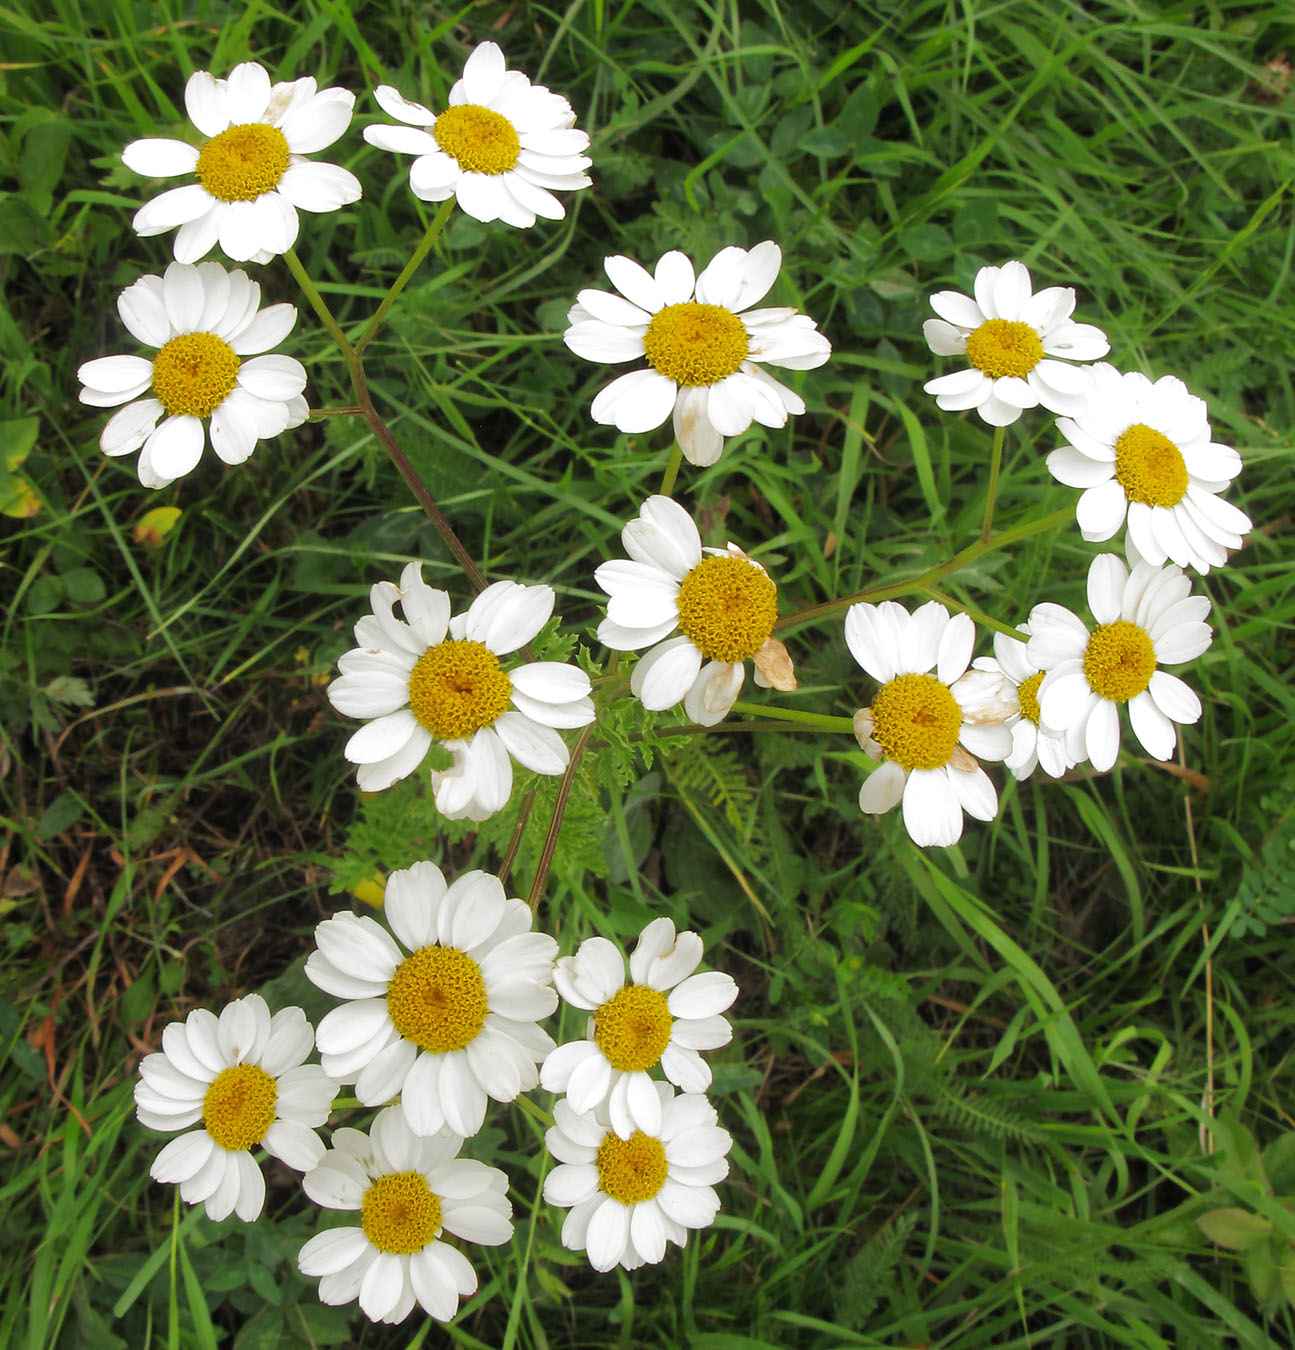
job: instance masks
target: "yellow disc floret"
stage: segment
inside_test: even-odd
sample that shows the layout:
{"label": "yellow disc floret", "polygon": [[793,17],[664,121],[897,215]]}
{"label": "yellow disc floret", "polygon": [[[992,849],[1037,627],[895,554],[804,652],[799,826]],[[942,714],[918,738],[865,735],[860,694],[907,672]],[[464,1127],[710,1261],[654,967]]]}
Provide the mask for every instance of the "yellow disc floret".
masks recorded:
{"label": "yellow disc floret", "polygon": [[462,170],[493,175],[504,173],[515,166],[521,150],[518,133],[510,121],[499,113],[479,105],[465,104],[450,107],[437,118],[432,128],[432,134],[441,150],[456,160]]}
{"label": "yellow disc floret", "polygon": [[871,709],[873,723],[871,735],[889,758],[907,769],[931,770],[947,765],[957,743],[962,721],[962,712],[949,688],[932,674],[900,674],[886,684],[875,697]]}
{"label": "yellow disc floret", "polygon": [[1096,627],[1089,639],[1084,657],[1084,672],[1091,689],[1102,697],[1114,702],[1124,703],[1146,689],[1156,668],[1156,657],[1151,639],[1142,628],[1131,622],[1120,620],[1113,623]]}
{"label": "yellow disc floret", "polygon": [[1178,504],[1186,493],[1189,477],[1183,456],[1174,442],[1146,424],[1136,423],[1123,432],[1115,443],[1116,459],[1114,476],[1123,488],[1129,501],[1164,507],[1172,507]]}
{"label": "yellow disc floret", "polygon": [[419,949],[399,965],[390,982],[386,996],[389,1016],[400,1035],[427,1051],[443,1054],[462,1049],[478,1036],[488,1011],[486,989],[478,964],[462,951],[452,947],[430,946]]}
{"label": "yellow disc floret", "polygon": [[971,364],[993,378],[1008,376],[1025,377],[1043,357],[1042,342],[1036,330],[1024,322],[990,318],[970,334],[967,340],[966,353]]}
{"label": "yellow disc floret", "polygon": [[593,1039],[613,1069],[629,1072],[643,1071],[655,1066],[669,1043],[673,1021],[665,995],[649,986],[631,984],[623,987],[594,1013],[595,1030]]}
{"label": "yellow disc floret", "polygon": [[1040,671],[1032,675],[1022,682],[1018,689],[1018,696],[1021,716],[1038,726],[1040,720],[1040,712],[1037,695],[1039,687],[1044,677],[1044,672]]}
{"label": "yellow disc floret", "polygon": [[240,357],[221,339],[208,331],[180,335],[170,340],[159,351],[153,361],[152,391],[168,414],[208,418],[234,389],[241,364]]}
{"label": "yellow disc floret", "polygon": [[438,739],[447,741],[467,738],[481,728],[492,725],[508,707],[512,689],[511,681],[500,665],[498,658],[480,642],[448,639],[425,651],[415,664],[409,682],[411,709],[420,723]]}
{"label": "yellow disc floret", "polygon": [[200,151],[196,171],[200,183],[212,197],[225,202],[250,201],[275,188],[289,164],[290,151],[286,138],[278,128],[262,122],[234,125],[208,140]]}
{"label": "yellow disc floret", "polygon": [[431,1192],[424,1177],[419,1172],[409,1171],[376,1178],[371,1182],[362,1199],[361,1226],[370,1243],[380,1251],[395,1254],[410,1254],[420,1251],[437,1237],[443,1227],[440,1198]]}
{"label": "yellow disc floret", "polygon": [[277,1089],[275,1079],[261,1068],[251,1065],[238,1065],[223,1070],[209,1086],[203,1100],[203,1123],[207,1132],[216,1143],[228,1151],[246,1150],[258,1145],[276,1118]]}
{"label": "yellow disc floret", "polygon": [[667,1165],[664,1148],[659,1140],[636,1130],[627,1141],[609,1132],[599,1148],[595,1159],[600,1189],[611,1198],[627,1206],[650,1199],[658,1193],[667,1178]]}
{"label": "yellow disc floret", "polygon": [[723,555],[706,557],[688,572],[681,584],[678,605],[679,627],[706,659],[727,662],[746,660],[759,650],[770,636],[777,616],[776,587],[763,569],[743,557]]}
{"label": "yellow disc floret", "polygon": [[650,365],[660,373],[684,386],[704,386],[713,384],[736,372],[749,352],[749,338],[746,328],[736,314],[725,307],[689,301],[665,306],[654,315],[644,336],[645,356]]}

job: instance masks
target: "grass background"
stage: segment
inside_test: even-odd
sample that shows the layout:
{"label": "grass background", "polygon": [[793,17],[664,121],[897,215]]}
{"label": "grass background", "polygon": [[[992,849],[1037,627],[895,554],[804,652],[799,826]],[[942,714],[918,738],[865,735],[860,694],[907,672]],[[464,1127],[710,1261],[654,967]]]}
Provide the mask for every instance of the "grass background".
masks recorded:
{"label": "grass background", "polygon": [[[41,509],[4,523],[0,720],[0,1147],[4,1155],[0,1344],[31,1347],[516,1345],[1260,1347],[1295,1345],[1291,1310],[1261,1266],[1211,1246],[1193,1220],[1226,1203],[1272,1221],[1272,1260],[1292,1260],[1295,1217],[1271,1196],[1295,1193],[1290,923],[1295,915],[1289,528],[1292,402],[1292,97],[1277,59],[1295,46],[1289,7],[1238,3],[861,3],[348,5],[338,0],[243,5],[19,0],[0,10],[0,436]],[[740,981],[734,1046],[714,1056],[720,1114],[736,1140],[720,1220],[657,1268],[600,1277],[559,1244],[560,1216],[539,1205],[544,1110],[500,1109],[470,1150],[510,1171],[518,1228],[511,1248],[471,1251],[483,1289],[448,1330],[416,1319],[394,1330],[319,1304],[294,1255],[317,1221],[288,1172],[273,1169],[266,1220],[212,1225],[145,1175],[160,1142],[132,1120],[133,1069],[171,1019],[254,989],[322,1011],[298,971],[313,928],[371,870],[432,855],[449,870],[498,863],[497,842],[439,826],[414,784],[362,805],[339,752],[347,733],[321,691],[370,585],[414,556],[462,602],[468,589],[362,426],[341,418],[278,437],[233,473],[212,462],[158,495],[96,449],[103,414],[75,402],[78,363],[131,347],[112,309],[119,289],[169,260],[169,239],[136,240],[129,216],[151,191],[118,163],[127,139],[188,132],[180,96],[188,72],[257,57],[282,79],[308,73],[359,91],[385,80],[437,107],[472,44],[490,36],[519,68],[568,95],[593,138],[596,189],[571,200],[566,221],[521,233],[456,217],[368,357],[373,393],[411,457],[487,573],[553,582],[563,618],[595,653],[593,568],[661,474],[666,436],[615,437],[586,415],[609,371],[579,362],[558,341],[567,305],[612,249],[642,258],[777,238],[787,259],[774,301],[802,306],[834,340],[833,361],[799,381],[810,410],[781,433],[756,428],[679,484],[714,544],[731,534],[775,572],[784,612],[918,573],[973,540],[981,524],[989,434],[977,420],[940,415],[920,387],[936,365],[919,336],[930,290],[968,286],[978,266],[1021,256],[1040,285],[1073,283],[1122,368],[1180,375],[1208,401],[1216,434],[1246,458],[1238,499],[1258,528],[1234,563],[1198,584],[1214,598],[1215,645],[1185,673],[1206,704],[1176,766],[1147,763],[1132,744],[1112,775],[1001,786],[1001,816],[949,850],[918,854],[895,816],[865,820],[856,808],[862,758],[851,740],[783,731],[659,739],[647,764],[604,753],[580,779],[540,916],[567,952],[592,931],[623,941],[657,912],[704,932],[709,959]],[[362,325],[423,228],[403,167],[359,139],[376,106],[361,92],[358,123],[331,152],[366,184],[357,208],[304,221],[298,251],[346,326]],[[1011,625],[1044,597],[1081,607],[1089,547],[1070,528],[988,555],[947,582],[948,595]],[[832,621],[790,629],[802,690],[776,701],[848,715],[871,694]],[[1046,472],[1047,419],[1028,415],[1010,433],[997,521],[1007,528],[1074,501]],[[288,347],[310,368],[312,405],[347,402],[342,362],[306,313]],[[512,879],[528,887],[547,815],[541,792]],[[171,503],[183,514],[160,547],[135,538],[144,512]],[[284,266],[254,269],[268,299],[297,299]]]}

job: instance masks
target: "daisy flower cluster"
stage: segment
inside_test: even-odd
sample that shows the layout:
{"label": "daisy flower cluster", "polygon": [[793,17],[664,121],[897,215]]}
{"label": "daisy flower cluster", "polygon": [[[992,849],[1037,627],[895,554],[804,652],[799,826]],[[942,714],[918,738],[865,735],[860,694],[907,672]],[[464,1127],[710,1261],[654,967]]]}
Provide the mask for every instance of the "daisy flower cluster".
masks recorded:
{"label": "daisy flower cluster", "polygon": [[[338,1003],[313,1028],[297,1006],[275,1012],[255,993],[167,1027],[134,1092],[140,1122],[174,1135],[150,1169],[213,1219],[256,1220],[267,1202],[260,1152],[287,1166],[315,1205],[354,1217],[307,1240],[298,1261],[326,1304],[356,1303],[372,1321],[400,1323],[416,1309],[447,1322],[479,1283],[463,1244],[504,1245],[514,1232],[505,1172],[462,1154],[497,1108],[539,1088],[558,1095],[545,1141],[555,1161],[542,1193],[563,1215],[560,1240],[601,1272],[653,1264],[714,1220],[733,1142],[708,1098],[713,1076],[703,1053],[728,1045],[737,984],[721,971],[701,971],[703,939],[662,916],[645,925],[629,955],[601,936],[565,956],[496,875],[472,869],[452,879],[424,860],[387,878],[381,917],[343,911],[318,923],[304,975]],[[1126,526],[1125,556],[1096,555],[1086,581],[1092,624],[1056,602],[1038,603],[978,657],[973,618],[941,603],[845,602],[844,643],[875,689],[850,719],[833,719],[873,763],[857,801],[867,815],[899,809],[916,845],[955,845],[968,817],[993,821],[1000,801],[985,764],[1002,763],[1016,779],[1117,763],[1122,708],[1147,755],[1165,761],[1203,708],[1192,688],[1165,668],[1198,659],[1210,644],[1209,603],[1185,572],[1223,567],[1252,524],[1223,494],[1242,466],[1236,451],[1213,441],[1205,404],[1178,379],[1116,370],[1104,332],[1076,319],[1073,287],[1034,288],[1023,262],[979,269],[969,294],[938,291],[923,332],[932,351],[965,363],[925,384],[944,412],[974,412],[995,430],[991,500],[1006,428],[1040,406],[1057,417],[1047,472],[1079,493],[1075,517],[1085,540],[1106,542]],[[594,395],[592,421],[638,437],[670,422],[675,443],[660,491],[643,499],[591,579],[607,598],[596,639],[612,653],[598,686],[603,706],[627,692],[651,715],[675,710],[703,729],[738,711],[746,681],[789,694],[799,683],[780,625],[776,555],[753,556],[670,496],[681,459],[705,470],[754,425],[779,429],[808,405],[788,382],[828,361],[832,344],[799,306],[777,303],[783,251],[769,240],[721,248],[703,265],[670,248],[650,268],[617,253],[602,261],[611,289],[580,288],[566,318],[565,347],[588,362],[629,367]],[[319,158],[350,126],[356,95],[306,77],[278,82],[251,60],[222,78],[196,71],[183,91],[193,138],[133,140],[124,163],[148,179],[186,179],[143,204],[133,221],[141,238],[173,233],[174,262],[122,289],[116,309],[131,338],[151,353],[102,356],[80,366],[81,402],[114,410],[99,434],[105,455],[134,454],[141,484],[162,489],[196,468],[207,445],[228,466],[308,418],[305,367],[275,350],[296,326],[295,306],[262,303],[262,284],[207,257],[260,266],[283,254],[295,272],[300,213],[333,212],[362,198],[357,176]],[[486,583],[462,611],[410,561],[395,580],[377,580],[326,695],[336,713],[360,721],[341,751],[367,794],[424,771],[439,817],[479,825],[512,801],[516,768],[570,784],[596,714],[594,684],[584,664],[551,659],[554,587],[506,578]],[[590,186],[589,140],[567,99],[509,68],[497,44],[476,45],[440,111],[385,83],[373,95],[388,121],[364,127],[366,143],[409,160],[409,190],[441,206],[414,261],[433,243],[453,204],[475,219],[525,230],[565,216],[564,196]],[[579,1012],[585,1035],[557,1045],[542,1025],[563,1003]],[[342,1088],[369,1114],[369,1127],[325,1129]],[[374,318],[380,323],[411,265]]]}
{"label": "daisy flower cluster", "polygon": [[[595,1270],[632,1269],[663,1260],[668,1241],[683,1247],[689,1230],[709,1226],[720,1206],[713,1186],[727,1175],[731,1139],[705,1095],[712,1073],[699,1052],[727,1045],[733,1033],[724,1013],[738,996],[735,981],[721,971],[695,973],[703,955],[702,939],[694,932],[677,932],[670,918],[660,917],[645,926],[630,957],[627,983],[624,956],[612,942],[598,936],[585,940],[573,956],[560,958],[554,969],[554,983],[567,1005],[588,1013],[585,1037],[559,1045],[544,1059],[541,1086],[566,1095],[557,1103],[545,1143],[559,1164],[545,1178],[544,1197],[551,1204],[569,1210],[560,1234],[565,1248],[585,1251]],[[653,1078],[650,1071],[659,1067],[667,1081]]]}
{"label": "daisy flower cluster", "polygon": [[1040,404],[1055,414],[1064,445],[1047,455],[1047,468],[1058,481],[1081,490],[1075,513],[1084,539],[1105,542],[1127,524],[1127,563],[1116,554],[1099,554],[1090,564],[1087,590],[1094,627],[1058,603],[1038,603],[1013,635],[995,633],[993,655],[972,660],[971,622],[932,601],[911,614],[895,603],[852,605],[846,619],[846,642],[859,664],[883,685],[871,706],[854,717],[860,745],[882,764],[860,790],[860,809],[876,813],[903,802],[905,824],[918,844],[957,842],[964,812],[986,820],[997,814],[997,793],[975,759],[1001,760],[1021,780],[1039,767],[1055,778],[1086,762],[1099,772],[1112,768],[1119,754],[1121,704],[1142,747],[1154,760],[1168,760],[1177,746],[1177,726],[1197,722],[1203,707],[1190,686],[1161,667],[1195,660],[1210,646],[1209,598],[1193,594],[1186,567],[1203,574],[1222,565],[1252,527],[1248,516],[1219,496],[1242,467],[1235,450],[1212,441],[1205,404],[1172,375],[1157,380],[1095,360],[1110,350],[1100,329],[1073,321],[1074,288],[1048,288],[1036,294],[1022,262],[980,268],[970,296],[948,290],[933,295],[924,333],[932,352],[965,356],[968,366],[925,384],[944,411],[973,410],[1001,432]]}
{"label": "daisy flower cluster", "polygon": [[[303,1192],[321,1208],[354,1212],[359,1226],[326,1229],[306,1242],[298,1258],[302,1273],[319,1279],[320,1299],[333,1305],[355,1301],[373,1321],[400,1322],[419,1304],[430,1316],[448,1322],[478,1283],[466,1254],[449,1240],[498,1246],[513,1234],[507,1177],[501,1170],[457,1155],[484,1123],[488,1100],[505,1103],[538,1086],[538,1066],[555,1046],[538,1024],[558,1006],[552,984],[557,942],[531,929],[531,912],[521,900],[507,898],[497,877],[474,870],[449,883],[433,862],[423,862],[390,875],[383,904],[389,930],[374,919],[345,912],[319,923],[305,973],[315,985],[344,1001],[313,1029],[296,1006],[273,1013],[257,994],[232,1001],[218,1017],[200,1008],[163,1032],[163,1050],[144,1059],[134,1097],[140,1122],[155,1129],[185,1132],[162,1149],[150,1169],[155,1180],[179,1183],[184,1201],[204,1204],[209,1218],[256,1220],[264,1206],[267,1185],[251,1151],[258,1146],[302,1175]],[[351,1084],[361,1105],[382,1106],[368,1131],[338,1127],[326,1147],[319,1135],[341,1085]],[[317,1047],[321,1063],[304,1063]]]}
{"label": "daisy flower cluster", "polygon": [[[355,1302],[372,1321],[400,1323],[417,1307],[445,1322],[479,1286],[474,1268],[458,1243],[500,1246],[513,1234],[506,1173],[459,1154],[485,1123],[489,1101],[505,1104],[540,1085],[568,1094],[556,1104],[546,1143],[560,1164],[546,1178],[545,1200],[566,1211],[561,1240],[601,1270],[652,1263],[714,1219],[731,1140],[705,1095],[712,1076],[698,1051],[723,1046],[732,1036],[724,1013],[738,993],[732,978],[719,972],[694,973],[702,957],[702,939],[661,917],[646,926],[630,960],[632,984],[625,981],[624,958],[605,938],[590,938],[573,956],[558,960],[556,940],[532,929],[532,912],[491,874],[470,870],[449,883],[434,862],[392,872],[384,894],[385,923],[343,912],[318,924],[305,975],[341,1003],[313,1029],[297,1006],[272,1014],[259,994],[235,999],[218,1016],[199,1008],[163,1032],[163,1050],[144,1059],[135,1091],[138,1118],[146,1126],[180,1135],[161,1150],[149,1170],[157,1181],[178,1183],[185,1202],[204,1205],[209,1218],[254,1221],[263,1211],[267,1186],[252,1151],[258,1147],[301,1174],[304,1193],[321,1208],[355,1214],[357,1223],[321,1230],[301,1247],[298,1263],[328,1305]],[[341,1086],[350,1084],[361,1106],[380,1107],[368,1130],[337,1127],[326,1145],[319,1135]],[[589,1012],[588,1037],[559,1047],[539,1025],[559,1005],[555,981],[565,1002]],[[649,1076],[659,1064],[667,1082]],[[304,1062],[317,1047],[320,1064]]]}
{"label": "daisy flower cluster", "polygon": [[1001,428],[1015,423],[1025,410],[1041,406],[1058,415],[1055,426],[1066,444],[1048,454],[1047,469],[1059,482],[1081,490],[1075,514],[1085,540],[1108,541],[1127,523],[1129,543],[1139,559],[1163,566],[1167,561],[1203,574],[1226,563],[1229,549],[1238,549],[1253,525],[1248,516],[1219,496],[1242,469],[1236,450],[1213,441],[1205,403],[1174,375],[1153,380],[1139,372],[1124,372],[1098,359],[1110,352],[1109,342],[1098,328],[1071,320],[1077,299],[1072,287],[1051,287],[1034,294],[1028,268],[1016,260],[978,270],[971,297],[955,291],[940,291],[929,298],[937,316],[923,325],[929,347],[940,356],[965,356],[968,366],[928,381],[925,388],[945,411],[975,410],[990,425]]}
{"label": "daisy flower cluster", "polygon": [[[228,466],[245,462],[259,442],[306,421],[305,370],[291,357],[268,354],[292,331],[297,311],[284,303],[259,312],[260,287],[243,272],[200,261],[217,248],[233,262],[263,264],[292,251],[301,229],[300,213],[330,213],[361,200],[362,184],[347,168],[314,158],[346,133],[355,110],[356,94],[338,87],[320,89],[312,76],[275,82],[262,64],[246,60],[222,78],[196,70],[185,84],[184,105],[193,129],[193,139],[146,137],[131,141],[122,152],[122,163],[145,179],[187,180],[147,201],[133,216],[133,229],[143,239],[171,233],[174,262],[162,277],[144,276],[120,293],[118,311],[131,336],[157,354],[102,357],[80,366],[81,401],[96,407],[122,407],[103,428],[99,446],[110,457],[141,451],[137,472],[142,485],[162,489],[198,466],[206,440]],[[528,228],[539,218],[562,220],[566,210],[556,194],[589,187],[588,135],[575,127],[575,113],[566,99],[507,67],[499,45],[484,41],[473,50],[440,115],[385,84],[374,90],[378,106],[401,124],[366,126],[364,140],[387,151],[415,154],[409,186],[422,200],[454,203],[477,219]]]}

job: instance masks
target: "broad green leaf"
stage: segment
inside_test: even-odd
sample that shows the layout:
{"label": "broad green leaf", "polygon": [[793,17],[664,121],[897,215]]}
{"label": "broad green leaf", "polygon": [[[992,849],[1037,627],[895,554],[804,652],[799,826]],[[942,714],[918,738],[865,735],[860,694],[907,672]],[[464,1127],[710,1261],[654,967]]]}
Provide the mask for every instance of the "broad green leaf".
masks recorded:
{"label": "broad green leaf", "polygon": [[1273,1231],[1273,1224],[1267,1219],[1238,1207],[1225,1207],[1205,1213],[1197,1218],[1196,1223],[1211,1241],[1230,1250],[1246,1251],[1260,1243],[1266,1241]]}

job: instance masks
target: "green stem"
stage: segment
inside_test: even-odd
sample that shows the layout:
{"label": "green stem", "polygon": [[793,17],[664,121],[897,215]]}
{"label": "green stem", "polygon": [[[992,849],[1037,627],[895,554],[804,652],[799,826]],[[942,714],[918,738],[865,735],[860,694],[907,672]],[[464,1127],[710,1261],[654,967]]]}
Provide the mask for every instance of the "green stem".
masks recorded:
{"label": "green stem", "polygon": [[584,727],[571,752],[569,761],[558,790],[538,866],[526,901],[533,914],[536,910],[551,865],[567,803],[577,769],[591,738],[596,723],[591,722]]}
{"label": "green stem", "polygon": [[509,844],[496,875],[502,884],[506,883],[517,854],[535,797],[535,789],[531,788],[523,799]]}
{"label": "green stem", "polygon": [[950,609],[968,614],[978,624],[1021,641],[1025,638],[1018,630],[1009,625],[994,619],[977,608],[963,603],[934,587],[927,587],[923,589],[930,598],[938,601]]}
{"label": "green stem", "polygon": [[349,366],[356,353],[328,306],[293,249],[289,249],[283,256],[299,286],[313,309],[346,358]]}
{"label": "green stem", "polygon": [[936,583],[986,554],[1016,542],[1067,524],[1073,517],[1073,507],[1068,507],[1001,532],[987,539],[979,540],[965,548],[948,561],[931,568],[916,577],[882,586],[874,586],[841,598],[811,606],[780,618],[775,625],[775,632],[839,613],[862,601],[877,602],[928,590]]}
{"label": "green stem", "polygon": [[853,719],[739,700],[733,704],[733,711],[756,717],[762,717],[797,723],[814,729],[828,732],[853,734]]}
{"label": "green stem", "polygon": [[454,207],[456,198],[452,195],[441,204],[409,261],[393,283],[355,345],[355,352],[357,356],[363,352],[382,325],[390,309],[440,236]]}
{"label": "green stem", "polygon": [[340,406],[342,407],[312,409],[307,419],[312,422],[321,421],[335,417],[362,414],[363,409],[358,406]]}
{"label": "green stem", "polygon": [[1004,426],[995,427],[985,511],[981,534],[981,542],[989,538],[992,526],[1006,430]]}
{"label": "green stem", "polygon": [[672,448],[662,479],[659,491],[660,495],[672,495],[682,461],[682,446],[676,441]]}
{"label": "green stem", "polygon": [[356,397],[357,411],[366,421],[476,590],[480,592],[487,585],[484,576],[458,537],[374,406],[358,349],[349,342],[322,296],[293,250],[288,250],[283,256],[308,301],[342,352]]}

